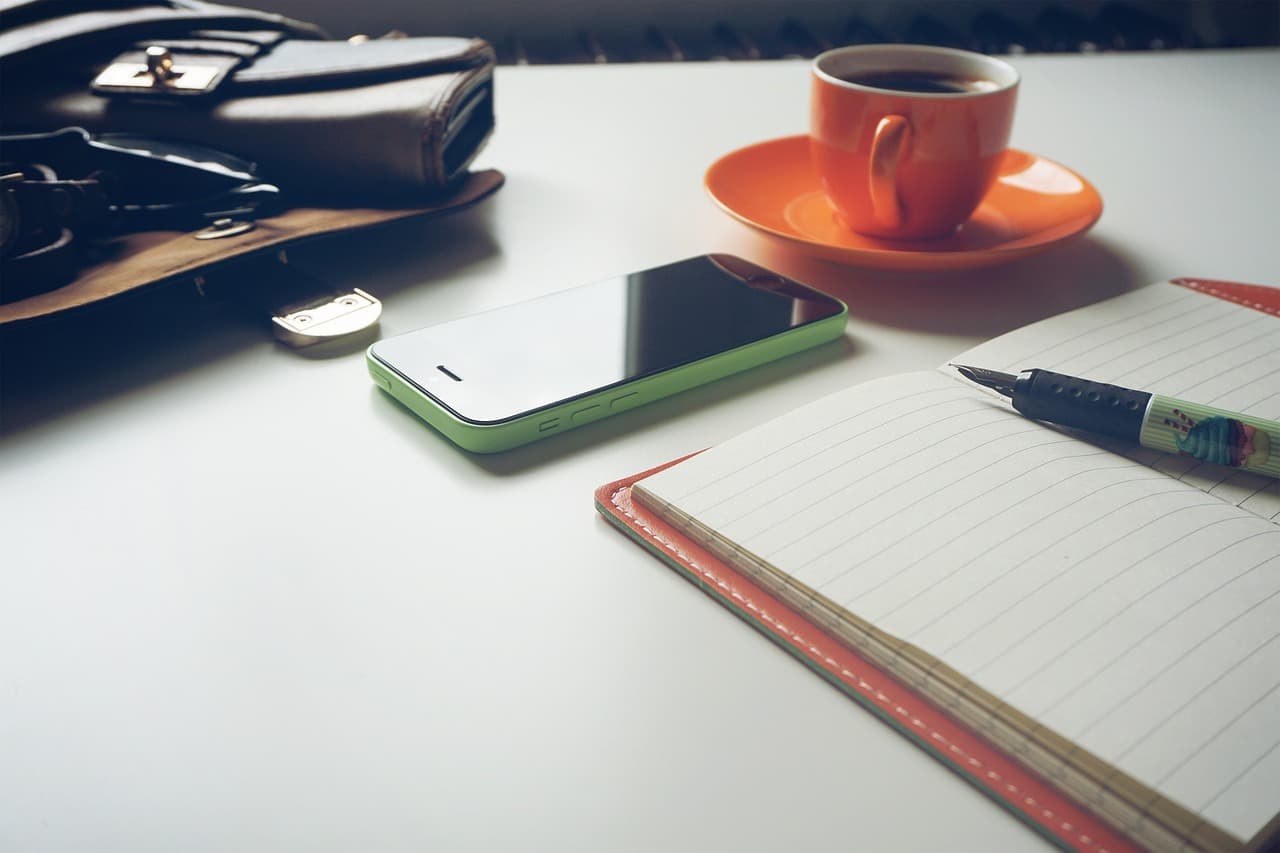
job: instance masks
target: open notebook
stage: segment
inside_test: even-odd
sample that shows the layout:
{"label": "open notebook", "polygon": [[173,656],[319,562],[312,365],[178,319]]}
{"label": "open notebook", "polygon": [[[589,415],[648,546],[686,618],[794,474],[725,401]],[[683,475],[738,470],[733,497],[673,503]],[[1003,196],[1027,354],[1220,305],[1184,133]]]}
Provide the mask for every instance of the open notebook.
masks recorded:
{"label": "open notebook", "polygon": [[[1152,849],[1237,849],[1275,835],[1280,803],[1280,481],[1089,437],[1025,419],[1000,398],[945,367],[865,383],[803,407],[630,484],[627,502],[665,526],[672,541],[655,541],[643,524],[628,531],[666,558],[682,542],[803,622],[820,630],[1029,773],[1027,785],[1046,783],[1068,808],[1079,806],[1129,841]],[[1183,280],[1156,285],[1026,327],[956,356],[955,361],[1010,372],[1040,367],[1280,420],[1280,319],[1274,290],[1221,287],[1235,302],[1211,294],[1215,284]],[[1072,846],[1083,845],[1068,820],[1049,820],[1039,827]],[[602,487],[596,503],[619,522],[618,488]],[[724,593],[720,597],[762,628],[762,606],[744,607]]]}

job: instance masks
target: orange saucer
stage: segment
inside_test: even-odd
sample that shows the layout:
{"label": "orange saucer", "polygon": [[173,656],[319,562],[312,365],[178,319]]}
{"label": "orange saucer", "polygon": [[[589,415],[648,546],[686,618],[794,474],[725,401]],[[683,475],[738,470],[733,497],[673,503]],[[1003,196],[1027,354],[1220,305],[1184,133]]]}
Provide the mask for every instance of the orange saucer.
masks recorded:
{"label": "orange saucer", "polygon": [[954,235],[930,240],[898,241],[863,236],[847,229],[824,194],[810,164],[808,136],[799,135],[757,143],[725,155],[708,168],[704,184],[715,202],[730,215],[756,229],[786,241],[810,255],[855,266],[918,271],[961,269],[993,265],[1048,249],[1088,230],[1102,214],[1102,200],[1095,188],[1081,176],[1054,161],[1012,148],[1005,153],[997,181],[970,219]]}

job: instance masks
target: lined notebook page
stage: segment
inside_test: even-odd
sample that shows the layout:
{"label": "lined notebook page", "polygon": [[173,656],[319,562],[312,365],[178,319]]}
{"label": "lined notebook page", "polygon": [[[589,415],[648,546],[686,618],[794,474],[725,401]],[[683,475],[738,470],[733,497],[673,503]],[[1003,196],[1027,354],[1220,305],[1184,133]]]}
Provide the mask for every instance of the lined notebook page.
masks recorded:
{"label": "lined notebook page", "polygon": [[1276,814],[1280,775],[1280,527],[1141,464],[1023,418],[1005,405],[939,372],[908,374],[858,386],[771,421],[637,484],[636,491],[665,501],[853,613],[934,655],[996,696],[1244,840]]}
{"label": "lined notebook page", "polygon": [[[1166,282],[1019,329],[959,355],[952,361],[1010,372],[1039,367],[1280,421],[1280,318]],[[1205,463],[1187,457],[1106,442],[1106,446],[1263,517],[1280,521],[1280,480]]]}

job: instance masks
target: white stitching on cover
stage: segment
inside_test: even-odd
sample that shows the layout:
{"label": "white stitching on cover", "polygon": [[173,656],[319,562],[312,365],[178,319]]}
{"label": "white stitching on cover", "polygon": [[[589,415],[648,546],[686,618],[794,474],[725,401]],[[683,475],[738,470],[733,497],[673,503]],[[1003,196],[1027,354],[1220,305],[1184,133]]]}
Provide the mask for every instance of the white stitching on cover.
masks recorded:
{"label": "white stitching on cover", "polygon": [[[610,499],[615,508],[683,563],[737,601],[741,601],[753,612],[832,668],[851,684],[855,682],[861,692],[874,691],[874,696],[884,704],[889,701],[887,696],[861,677],[845,668],[819,648],[751,602],[722,579],[690,557],[621,504],[619,498],[626,486],[613,492]],[[918,718],[910,715],[908,710],[897,704],[893,711],[909,719],[912,725],[926,730],[931,739],[947,745],[949,750],[962,756],[971,765],[980,768],[984,766],[981,760],[969,754]],[[1033,797],[1020,791],[1016,784],[1006,783],[1007,792],[1021,797],[1024,805],[1034,807],[1039,805]],[[1093,846],[1095,840],[1083,833],[1076,833],[1076,839],[1085,846]],[[1059,822],[1059,828],[1068,833],[1075,833],[1075,827],[1066,820]],[[989,768],[985,776],[995,782],[1003,781],[1000,774]],[[1056,820],[1051,810],[1043,809],[1040,814],[1048,821]],[[1098,848],[1099,853],[1109,853],[1105,848]]]}

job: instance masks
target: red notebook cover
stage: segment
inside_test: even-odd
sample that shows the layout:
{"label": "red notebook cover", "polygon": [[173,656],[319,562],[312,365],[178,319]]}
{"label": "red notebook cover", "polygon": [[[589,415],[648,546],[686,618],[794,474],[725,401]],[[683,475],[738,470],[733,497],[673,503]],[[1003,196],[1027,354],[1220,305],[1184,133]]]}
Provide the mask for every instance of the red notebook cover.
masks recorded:
{"label": "red notebook cover", "polygon": [[[896,679],[888,675],[735,569],[632,501],[631,485],[683,460],[688,456],[596,489],[595,504],[602,515],[704,591],[836,686],[1052,841],[1072,849],[1096,851],[1125,851],[1142,849],[1000,750]],[[1280,288],[1181,277],[1171,282],[1280,317]]]}

